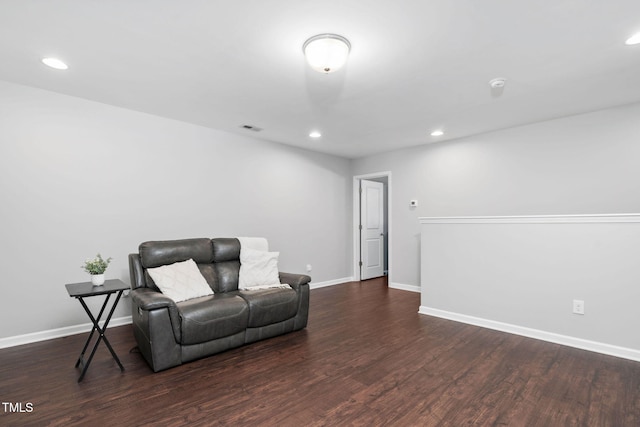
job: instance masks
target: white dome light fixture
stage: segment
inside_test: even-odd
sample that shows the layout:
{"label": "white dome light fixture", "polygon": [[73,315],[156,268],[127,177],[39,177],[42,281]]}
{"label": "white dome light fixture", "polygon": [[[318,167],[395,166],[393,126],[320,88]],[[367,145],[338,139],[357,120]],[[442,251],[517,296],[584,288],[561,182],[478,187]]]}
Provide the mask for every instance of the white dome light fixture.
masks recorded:
{"label": "white dome light fixture", "polygon": [[627,45],[633,45],[640,44],[640,32],[637,33],[627,39],[625,43]]}
{"label": "white dome light fixture", "polygon": [[329,73],[334,72],[343,67],[347,60],[351,46],[348,40],[340,35],[332,34],[321,34],[309,38],[303,45],[303,51],[310,67],[316,71],[323,73]]}

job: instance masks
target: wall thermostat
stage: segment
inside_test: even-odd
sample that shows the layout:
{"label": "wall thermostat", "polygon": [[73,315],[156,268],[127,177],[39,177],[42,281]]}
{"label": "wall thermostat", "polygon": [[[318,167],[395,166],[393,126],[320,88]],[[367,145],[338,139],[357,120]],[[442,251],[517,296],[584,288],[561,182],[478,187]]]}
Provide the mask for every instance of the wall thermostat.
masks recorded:
{"label": "wall thermostat", "polygon": [[417,207],[418,205],[418,200],[410,200],[410,207]]}

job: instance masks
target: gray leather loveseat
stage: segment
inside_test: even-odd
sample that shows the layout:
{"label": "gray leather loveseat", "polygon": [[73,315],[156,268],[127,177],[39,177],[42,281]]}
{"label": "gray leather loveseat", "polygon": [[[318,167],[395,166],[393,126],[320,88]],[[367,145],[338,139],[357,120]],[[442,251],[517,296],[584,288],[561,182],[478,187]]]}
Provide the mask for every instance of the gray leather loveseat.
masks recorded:
{"label": "gray leather loveseat", "polygon": [[[249,343],[305,328],[307,324],[309,305],[309,287],[310,277],[306,275],[279,273],[281,283],[290,285],[291,289],[238,290],[240,263],[240,241],[234,238],[199,238],[168,241],[153,241],[142,243],[139,247],[139,253],[129,255],[129,263],[132,289],[131,296],[134,335],[142,355],[155,372]],[[158,290],[147,269],[184,261],[192,258],[214,294],[176,303]]]}

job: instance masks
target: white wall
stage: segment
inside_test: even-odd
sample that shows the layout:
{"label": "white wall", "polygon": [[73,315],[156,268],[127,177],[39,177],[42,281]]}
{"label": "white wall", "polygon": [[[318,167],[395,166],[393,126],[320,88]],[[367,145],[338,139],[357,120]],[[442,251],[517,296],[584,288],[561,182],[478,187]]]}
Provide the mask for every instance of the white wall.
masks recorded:
{"label": "white wall", "polygon": [[[306,264],[313,264],[313,282],[331,281],[351,276],[350,253],[351,178],[348,160],[249,138],[32,88],[0,82],[0,187],[2,198],[0,209],[0,270],[2,274],[2,296],[0,304],[0,338],[9,337],[87,323],[88,319],[78,302],[68,297],[63,284],[89,280],[80,267],[83,261],[99,252],[115,259],[107,271],[107,278],[119,278],[129,283],[127,255],[136,251],[139,243],[148,240],[196,237],[264,236],[269,239],[271,250],[280,251],[280,270],[304,273]],[[129,315],[129,301],[124,299],[113,318]]]}
{"label": "white wall", "polygon": [[[637,259],[640,252],[640,215],[586,215],[426,218],[421,219],[422,227],[421,313],[433,315],[623,357],[640,360],[640,335],[631,332],[640,321],[640,311],[636,308],[640,296],[640,269]],[[584,314],[573,314],[573,300],[583,301]]]}
{"label": "white wall", "polygon": [[[392,214],[392,275],[394,282],[415,286],[420,286],[420,232],[419,217],[443,216],[563,214],[615,213],[640,212],[640,103],[484,134],[458,140],[395,151],[352,161],[353,176],[390,170],[393,175],[393,200],[389,201]],[[420,204],[418,208],[409,208],[410,199],[418,199]]]}

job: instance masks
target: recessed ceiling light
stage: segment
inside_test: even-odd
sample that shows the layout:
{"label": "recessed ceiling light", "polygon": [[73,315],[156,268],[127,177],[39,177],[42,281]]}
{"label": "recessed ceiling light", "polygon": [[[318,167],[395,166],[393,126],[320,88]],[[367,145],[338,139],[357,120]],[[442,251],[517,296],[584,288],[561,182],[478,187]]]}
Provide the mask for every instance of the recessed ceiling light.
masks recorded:
{"label": "recessed ceiling light", "polygon": [[640,32],[638,32],[626,40],[625,44],[630,45],[640,44]]}
{"label": "recessed ceiling light", "polygon": [[68,65],[59,59],[51,57],[47,57],[42,59],[42,62],[46,65],[50,67],[55,69],[64,70],[68,69]]}
{"label": "recessed ceiling light", "polygon": [[432,132],[431,133],[430,135],[435,137],[440,136],[441,136],[445,133],[441,130],[436,130]]}
{"label": "recessed ceiling light", "polygon": [[313,131],[309,133],[309,137],[314,138],[320,138],[322,136],[320,132],[318,131]]}

